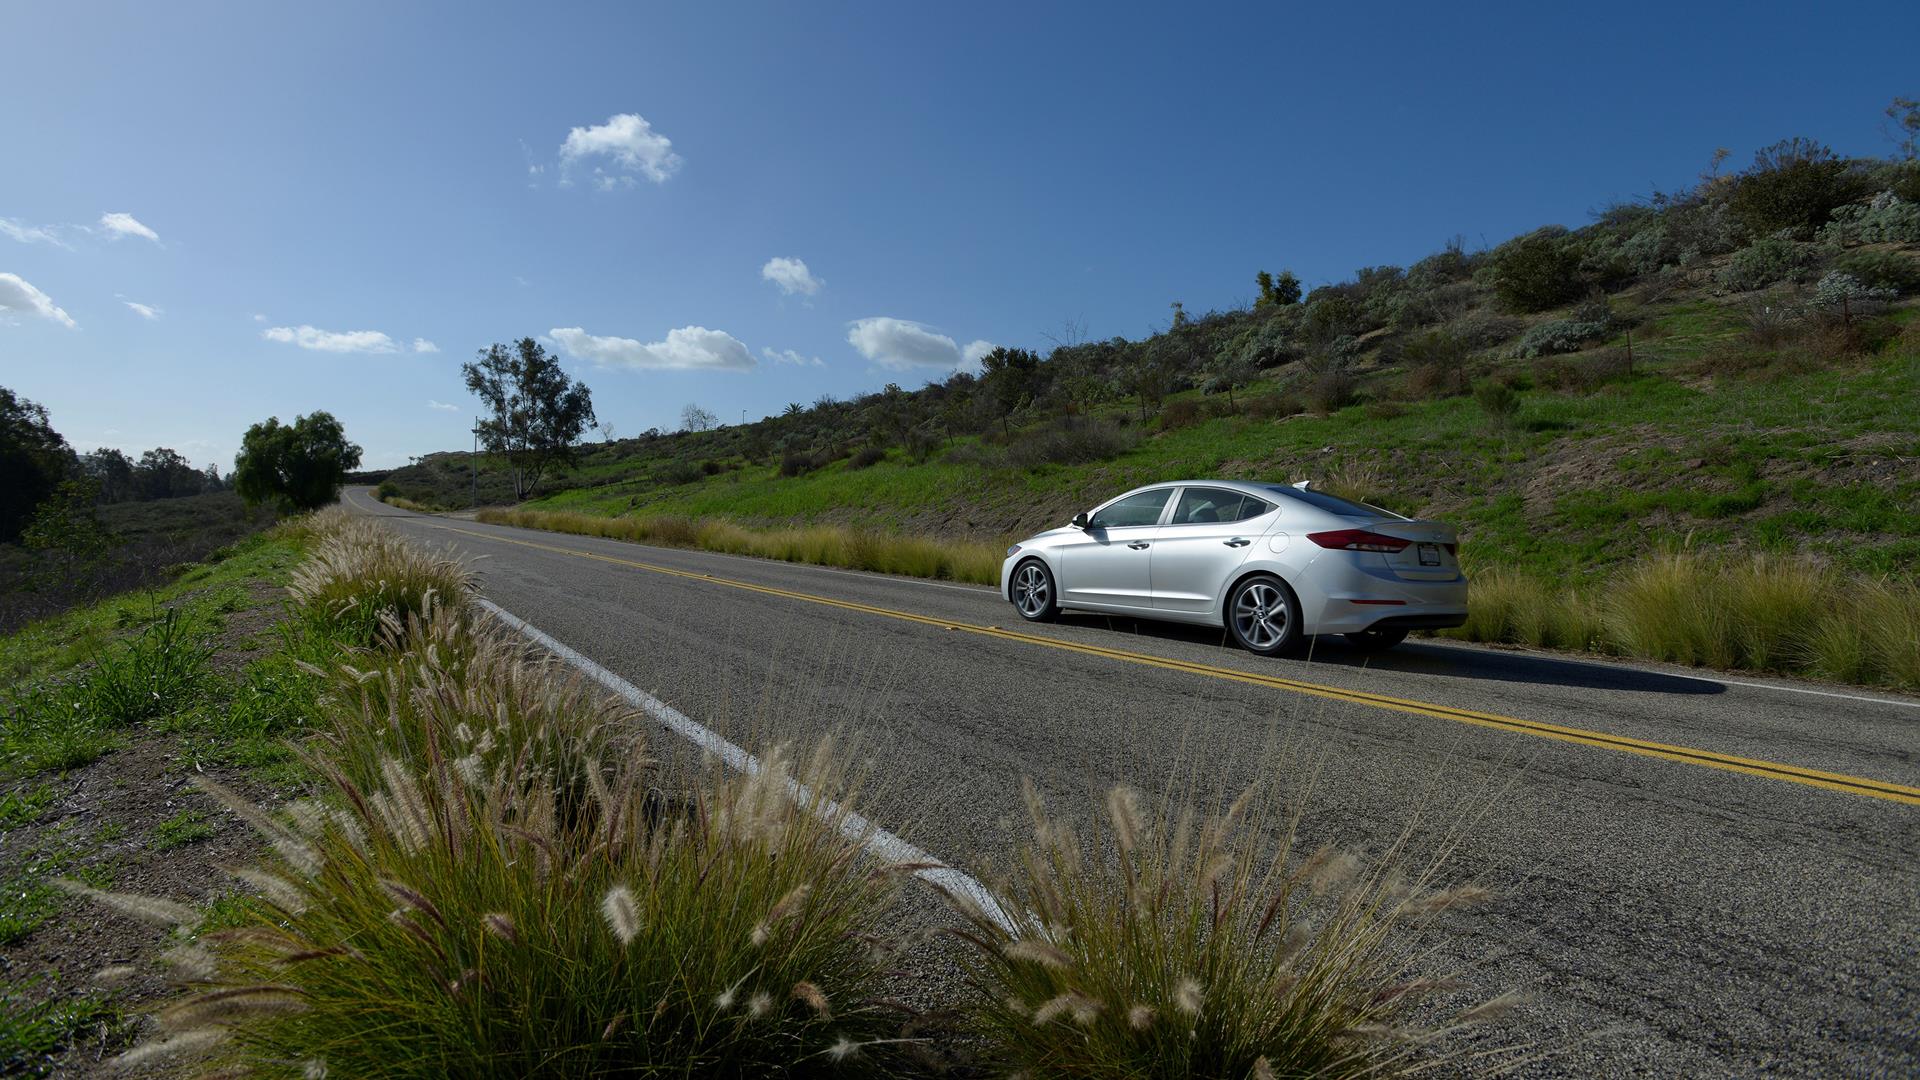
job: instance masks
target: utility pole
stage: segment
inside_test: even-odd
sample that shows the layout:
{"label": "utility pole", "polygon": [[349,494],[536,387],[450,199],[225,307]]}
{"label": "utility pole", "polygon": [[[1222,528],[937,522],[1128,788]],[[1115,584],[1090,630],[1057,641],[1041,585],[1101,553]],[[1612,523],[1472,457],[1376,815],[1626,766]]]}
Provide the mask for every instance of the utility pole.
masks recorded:
{"label": "utility pole", "polygon": [[477,510],[477,440],[480,421],[477,417],[472,431],[473,437],[473,449],[470,455],[470,469],[472,480],[472,493],[470,501],[470,509]]}

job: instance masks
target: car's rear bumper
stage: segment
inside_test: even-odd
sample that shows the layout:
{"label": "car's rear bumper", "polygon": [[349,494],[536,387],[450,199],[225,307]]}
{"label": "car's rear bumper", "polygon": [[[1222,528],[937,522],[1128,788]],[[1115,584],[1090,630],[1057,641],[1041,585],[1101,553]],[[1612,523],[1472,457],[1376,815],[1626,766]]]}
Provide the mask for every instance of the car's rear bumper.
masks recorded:
{"label": "car's rear bumper", "polygon": [[1351,633],[1374,629],[1436,629],[1462,625],[1467,619],[1468,583],[1464,575],[1442,581],[1405,580],[1373,568],[1343,568],[1323,560],[1315,568],[1317,573],[1305,577],[1308,589],[1299,589],[1305,632],[1315,634]]}

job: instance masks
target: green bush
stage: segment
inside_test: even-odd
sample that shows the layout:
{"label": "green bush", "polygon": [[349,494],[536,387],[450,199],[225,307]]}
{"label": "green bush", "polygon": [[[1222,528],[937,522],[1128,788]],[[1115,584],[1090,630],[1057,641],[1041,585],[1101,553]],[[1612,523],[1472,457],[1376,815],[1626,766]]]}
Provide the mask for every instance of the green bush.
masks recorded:
{"label": "green bush", "polygon": [[1137,442],[1137,435],[1103,421],[1070,419],[1039,430],[1022,434],[1006,447],[1007,461],[1017,467],[1032,469],[1051,464],[1070,465],[1108,460],[1129,451]]}
{"label": "green bush", "polygon": [[1889,190],[1878,195],[1869,203],[1858,203],[1841,207],[1833,211],[1830,222],[1819,231],[1818,238],[1823,243],[1838,246],[1881,243],[1920,243],[1920,204],[1902,199]]}
{"label": "green bush", "polygon": [[1876,250],[1849,252],[1835,259],[1831,264],[1832,271],[1852,276],[1870,289],[1884,289],[1902,295],[1920,291],[1920,258],[1894,251]]}
{"label": "green bush", "polygon": [[1476,401],[1488,416],[1502,423],[1510,421],[1520,407],[1520,396],[1508,383],[1491,380],[1477,384],[1473,392]]}
{"label": "green bush", "polygon": [[1563,227],[1551,226],[1508,242],[1495,249],[1490,258],[1486,272],[1488,282],[1498,299],[1511,310],[1525,313],[1545,310],[1575,300],[1585,291],[1586,285],[1580,274],[1581,253]]}
{"label": "green bush", "polygon": [[1783,282],[1807,281],[1818,264],[1818,252],[1814,245],[1796,241],[1781,235],[1771,235],[1764,238],[1735,253],[1731,260],[1716,276],[1716,282],[1723,291],[1743,292],[1761,289]]}
{"label": "green bush", "polygon": [[1528,329],[1513,349],[1513,355],[1528,359],[1543,356],[1576,351],[1588,343],[1606,336],[1611,331],[1611,323],[1604,321],[1583,321],[1574,319],[1545,321]]}
{"label": "green bush", "polygon": [[1756,152],[1754,166],[1736,180],[1727,202],[1730,213],[1752,236],[1766,237],[1786,229],[1805,238],[1827,222],[1833,211],[1863,195],[1861,179],[1849,164],[1837,158],[1829,148],[1810,140],[1793,138]]}

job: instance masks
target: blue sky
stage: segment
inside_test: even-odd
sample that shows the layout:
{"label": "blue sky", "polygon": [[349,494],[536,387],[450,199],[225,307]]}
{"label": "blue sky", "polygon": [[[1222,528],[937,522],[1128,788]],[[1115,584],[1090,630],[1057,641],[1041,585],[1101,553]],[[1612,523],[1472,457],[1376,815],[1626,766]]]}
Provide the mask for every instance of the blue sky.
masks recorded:
{"label": "blue sky", "polygon": [[488,342],[543,336],[592,387],[600,416],[621,435],[676,426],[682,405],[697,401],[730,422],[819,397],[938,378],[989,343],[1044,347],[1071,319],[1093,337],[1138,336],[1165,322],[1171,300],[1198,311],[1246,302],[1255,270],[1291,267],[1311,286],[1369,264],[1411,262],[1460,233],[1475,247],[1551,221],[1577,225],[1605,203],[1687,183],[1721,145],[1742,165],[1759,145],[1805,133],[1848,153],[1888,153],[1881,112],[1895,94],[1920,95],[1920,5],[1482,5],[760,4],[605,5],[118,3],[24,1],[3,16],[9,108],[0,196],[0,382],[43,403],[76,446],[169,447],[225,470],[248,423],[325,408],[340,416],[375,467],[466,444],[473,409],[457,368]]}

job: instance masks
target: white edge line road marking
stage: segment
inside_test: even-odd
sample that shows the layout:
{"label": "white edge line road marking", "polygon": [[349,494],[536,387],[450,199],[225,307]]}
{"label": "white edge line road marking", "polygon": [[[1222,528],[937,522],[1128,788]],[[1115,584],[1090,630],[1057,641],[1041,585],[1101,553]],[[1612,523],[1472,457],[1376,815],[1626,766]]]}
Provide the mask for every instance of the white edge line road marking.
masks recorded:
{"label": "white edge line road marking", "polygon": [[[962,897],[1011,934],[1017,929],[996,898],[981,882],[875,824],[856,812],[841,808],[837,802],[815,796],[807,786],[788,776],[784,781],[789,798],[811,811],[838,821],[841,834],[860,843],[883,861],[897,864],[934,863],[943,865],[915,870],[914,875],[946,893]],[[698,746],[718,756],[732,768],[753,777],[763,771],[760,761],[753,755],[573,649],[483,597],[476,597],[477,602],[494,616],[589,675],[592,679]]]}
{"label": "white edge line road marking", "polygon": [[[1550,653],[1537,653],[1532,650],[1510,650],[1524,655],[1534,655],[1557,662],[1589,666],[1604,670],[1625,670],[1759,690],[1801,694],[1906,708],[1920,708],[1920,702],[1844,693],[1785,685],[1749,682],[1697,675],[1628,663],[1609,664]],[[980,594],[997,594],[996,588],[927,581],[896,575],[884,575],[797,563],[782,563],[787,566],[848,576],[879,579]],[[581,540],[603,539],[613,543],[662,551],[682,551],[692,554],[763,563],[771,560],[693,549],[668,549],[610,538],[579,536]],[[1431,644],[1483,653],[1501,654],[1511,651],[1492,649],[1469,642],[1435,639]],[[475,526],[488,524],[474,521]],[[425,517],[437,515],[409,515]]]}

